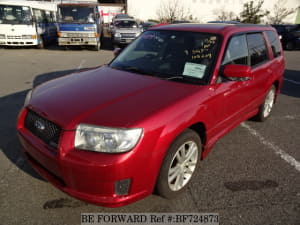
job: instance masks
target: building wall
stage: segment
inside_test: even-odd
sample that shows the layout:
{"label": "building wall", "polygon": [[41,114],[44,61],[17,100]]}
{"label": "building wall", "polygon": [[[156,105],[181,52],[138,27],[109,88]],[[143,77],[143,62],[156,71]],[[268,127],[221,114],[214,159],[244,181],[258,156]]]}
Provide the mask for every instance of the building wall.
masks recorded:
{"label": "building wall", "polygon": [[[220,11],[223,10],[229,12],[231,11],[237,15],[242,11],[244,2],[245,4],[249,0],[180,0],[181,7],[200,22],[205,22],[213,20],[217,20],[217,17]],[[160,8],[164,1],[176,1],[174,0],[127,0],[128,14],[138,19],[143,20],[154,19],[158,19],[157,12]],[[284,4],[286,8],[295,8],[300,5],[300,0],[281,0]],[[272,14],[273,7],[277,0],[265,0],[264,2],[263,9],[268,9]],[[290,23],[295,23],[297,14],[297,11],[285,19],[285,22]],[[256,2],[258,0],[253,0]]]}

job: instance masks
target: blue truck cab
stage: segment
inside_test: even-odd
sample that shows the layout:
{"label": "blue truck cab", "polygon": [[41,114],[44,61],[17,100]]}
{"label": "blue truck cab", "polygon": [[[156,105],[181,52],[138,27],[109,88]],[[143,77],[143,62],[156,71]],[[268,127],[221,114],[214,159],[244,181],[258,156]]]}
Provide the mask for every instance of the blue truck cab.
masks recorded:
{"label": "blue truck cab", "polygon": [[95,3],[63,3],[58,5],[59,20],[58,29],[58,45],[66,47],[69,46],[92,46],[96,50],[100,50],[103,31],[103,21],[99,13],[99,4]]}

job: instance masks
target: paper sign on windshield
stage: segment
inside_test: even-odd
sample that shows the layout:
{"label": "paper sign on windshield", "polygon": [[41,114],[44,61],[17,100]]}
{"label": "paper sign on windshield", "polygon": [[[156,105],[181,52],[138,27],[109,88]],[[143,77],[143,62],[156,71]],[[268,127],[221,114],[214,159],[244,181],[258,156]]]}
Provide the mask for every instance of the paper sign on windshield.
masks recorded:
{"label": "paper sign on windshield", "polygon": [[193,63],[187,62],[185,65],[183,73],[183,75],[190,76],[197,78],[203,78],[205,72],[206,66],[207,65]]}

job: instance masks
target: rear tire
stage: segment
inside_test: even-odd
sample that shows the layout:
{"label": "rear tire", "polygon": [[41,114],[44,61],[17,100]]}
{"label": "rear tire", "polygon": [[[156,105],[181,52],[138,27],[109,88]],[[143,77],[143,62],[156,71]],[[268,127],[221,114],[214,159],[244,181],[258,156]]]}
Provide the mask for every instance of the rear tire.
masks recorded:
{"label": "rear tire", "polygon": [[259,108],[257,115],[253,118],[257,121],[263,122],[264,121],[270,116],[273,108],[276,96],[276,87],[273,85],[272,85],[267,94],[263,103]]}
{"label": "rear tire", "polygon": [[192,181],[195,176],[197,172],[198,165],[200,160],[201,146],[201,140],[197,133],[190,129],[187,129],[177,137],[166,154],[159,174],[156,186],[156,190],[158,194],[166,198],[171,198],[176,196],[187,188],[188,184]]}

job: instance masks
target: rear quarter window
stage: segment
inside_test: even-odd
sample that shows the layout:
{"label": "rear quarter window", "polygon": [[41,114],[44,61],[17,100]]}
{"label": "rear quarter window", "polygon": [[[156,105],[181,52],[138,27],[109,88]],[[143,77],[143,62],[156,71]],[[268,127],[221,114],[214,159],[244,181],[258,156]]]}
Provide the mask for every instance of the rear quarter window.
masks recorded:
{"label": "rear quarter window", "polygon": [[250,58],[250,64],[252,67],[263,63],[264,62],[268,61],[269,57],[267,51],[267,49],[264,37],[263,37],[262,33],[256,33],[252,34],[248,34],[247,37],[248,46]]}
{"label": "rear quarter window", "polygon": [[281,54],[281,50],[279,40],[277,37],[276,33],[273,31],[266,31],[267,37],[270,43],[272,50],[274,58],[280,56]]}

